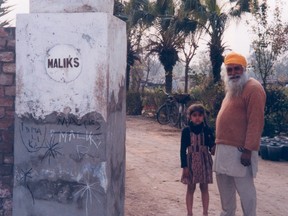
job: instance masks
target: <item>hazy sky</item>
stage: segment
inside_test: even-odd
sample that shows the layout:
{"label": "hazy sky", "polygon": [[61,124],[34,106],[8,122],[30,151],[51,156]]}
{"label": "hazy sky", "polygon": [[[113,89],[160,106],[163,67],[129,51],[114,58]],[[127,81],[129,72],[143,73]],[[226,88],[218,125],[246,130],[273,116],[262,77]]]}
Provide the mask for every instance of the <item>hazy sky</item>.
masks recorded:
{"label": "hazy sky", "polygon": [[[225,36],[224,40],[227,41],[226,45],[227,45],[233,50],[238,52],[242,52],[246,56],[249,52],[249,48],[250,38],[249,34],[247,34],[248,29],[244,22],[242,22],[235,25],[235,24],[230,25],[229,28],[226,33]],[[12,10],[6,17],[6,19],[12,20],[10,25],[15,27],[16,14],[21,13],[29,13],[29,0],[8,0],[7,3],[9,5],[14,5]],[[287,8],[285,4],[285,0],[284,6],[282,3],[282,8],[286,9],[282,15],[286,17],[288,17],[286,12]],[[274,6],[277,0],[268,0],[271,6]],[[222,0],[220,1],[224,2],[227,0]]]}
{"label": "hazy sky", "polygon": [[13,6],[11,12],[9,12],[5,18],[8,20],[13,20],[10,23],[11,26],[15,26],[15,21],[17,12],[18,13],[29,13],[29,0],[7,0],[7,4]]}

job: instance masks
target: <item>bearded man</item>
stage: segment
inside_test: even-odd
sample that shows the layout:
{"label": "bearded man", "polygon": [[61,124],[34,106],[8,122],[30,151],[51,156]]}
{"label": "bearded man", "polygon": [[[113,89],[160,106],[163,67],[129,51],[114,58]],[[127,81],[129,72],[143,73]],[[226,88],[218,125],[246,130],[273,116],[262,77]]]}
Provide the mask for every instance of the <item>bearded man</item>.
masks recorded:
{"label": "bearded man", "polygon": [[221,216],[235,216],[236,206],[236,190],[239,195],[244,216],[256,216],[256,190],[254,184],[254,176],[256,178],[258,153],[262,131],[264,124],[264,111],[266,99],[266,95],[264,89],[258,81],[252,78],[248,78],[246,71],[247,63],[245,57],[237,53],[233,52],[227,55],[224,60],[225,70],[221,74],[224,81],[226,93],[216,120],[216,150],[213,170],[216,172],[216,178],[221,200],[222,209]]}

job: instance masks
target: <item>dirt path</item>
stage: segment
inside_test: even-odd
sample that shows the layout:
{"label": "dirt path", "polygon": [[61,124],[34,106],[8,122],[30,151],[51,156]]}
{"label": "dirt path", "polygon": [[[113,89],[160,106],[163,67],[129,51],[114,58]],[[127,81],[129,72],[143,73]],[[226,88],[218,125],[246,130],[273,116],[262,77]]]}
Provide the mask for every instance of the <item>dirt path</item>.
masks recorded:
{"label": "dirt path", "polygon": [[[179,182],[181,171],[179,164],[179,150],[180,130],[167,126],[163,126],[152,120],[141,117],[134,117],[128,116],[127,121],[126,144],[126,189],[125,212],[125,216],[186,216],[185,201],[185,197],[186,187]],[[258,216],[288,216],[288,162],[279,162],[265,161],[259,158],[259,171],[255,182],[257,190],[258,203],[257,212]],[[209,213],[213,216],[218,216],[220,213],[220,204],[219,195],[216,183],[209,186],[210,198]],[[193,210],[195,216],[201,216],[202,210],[200,192],[198,187],[195,193]],[[238,197],[238,207],[236,216],[242,216]],[[214,175],[214,182],[216,181]]]}

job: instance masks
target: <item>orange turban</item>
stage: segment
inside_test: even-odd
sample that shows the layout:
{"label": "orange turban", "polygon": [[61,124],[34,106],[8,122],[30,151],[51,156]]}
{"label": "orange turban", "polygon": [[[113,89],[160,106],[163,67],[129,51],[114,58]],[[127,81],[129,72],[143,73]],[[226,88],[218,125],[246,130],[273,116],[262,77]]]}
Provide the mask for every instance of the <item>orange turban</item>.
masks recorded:
{"label": "orange turban", "polygon": [[233,52],[232,52],[227,55],[226,55],[224,59],[224,63],[225,65],[230,64],[238,64],[243,66],[244,67],[248,66],[247,65],[247,62],[245,57],[240,54]]}

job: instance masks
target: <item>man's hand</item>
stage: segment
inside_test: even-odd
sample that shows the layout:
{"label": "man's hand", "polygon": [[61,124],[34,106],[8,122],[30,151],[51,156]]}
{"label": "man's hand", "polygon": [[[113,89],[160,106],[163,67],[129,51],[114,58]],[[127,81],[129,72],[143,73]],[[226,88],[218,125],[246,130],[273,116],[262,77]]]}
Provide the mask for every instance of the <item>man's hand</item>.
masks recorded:
{"label": "man's hand", "polygon": [[241,164],[244,166],[250,166],[251,164],[251,151],[247,149],[244,148],[241,156]]}
{"label": "man's hand", "polygon": [[215,153],[216,145],[214,145],[210,150],[211,155],[215,155]]}

